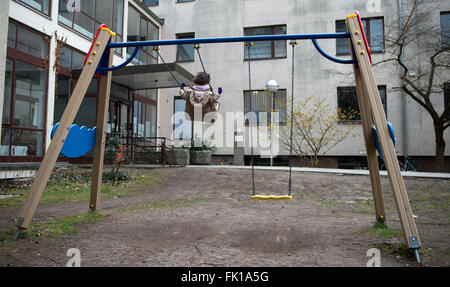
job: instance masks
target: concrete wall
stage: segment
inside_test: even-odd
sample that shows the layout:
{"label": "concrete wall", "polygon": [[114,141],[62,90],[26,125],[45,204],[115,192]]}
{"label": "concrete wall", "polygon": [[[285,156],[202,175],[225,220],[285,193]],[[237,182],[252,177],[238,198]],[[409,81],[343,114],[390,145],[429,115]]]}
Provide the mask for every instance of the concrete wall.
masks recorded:
{"label": "concrete wall", "polygon": [[[351,0],[341,1],[318,0],[310,1],[283,0],[279,1],[259,0],[198,0],[187,3],[177,3],[173,1],[160,1],[159,6],[149,7],[158,15],[165,18],[165,23],[162,28],[162,39],[174,39],[177,33],[195,32],[195,38],[243,36],[244,27],[250,27],[285,24],[288,34],[335,32],[335,21],[344,19],[356,10],[360,11],[362,17],[371,17],[384,16],[385,26],[397,24],[398,18],[398,2],[381,0],[380,10],[370,6],[370,1]],[[325,96],[333,107],[337,107],[337,86],[355,86],[351,66],[340,65],[329,61],[318,54],[311,42],[304,41],[296,48],[295,73],[295,98],[299,99],[312,95]],[[244,61],[244,50],[242,42],[229,44],[205,44],[200,51],[207,70],[211,74],[213,87],[223,87],[224,95],[221,101],[221,113],[236,111],[243,111],[244,101],[242,92],[248,88],[248,63]],[[425,156],[434,154],[434,134],[432,122],[426,111],[409,98],[407,104],[409,155]],[[387,85],[387,118],[393,124],[398,142],[396,148],[399,155],[403,154],[401,93],[394,89],[400,85],[399,70],[396,66],[388,64],[374,67],[377,85]],[[287,58],[270,60],[252,61],[252,89],[264,89],[265,83],[270,79],[276,79],[282,89],[286,89],[290,96],[291,76],[291,49],[288,45]],[[169,120],[173,112],[173,99],[177,94],[177,89],[167,89],[160,92],[159,120],[161,127],[160,136],[172,138],[172,124]],[[357,125],[355,130],[359,136],[349,138],[330,151],[328,155],[358,155],[365,150],[361,126]],[[161,51],[167,62],[176,61],[176,46],[164,46]],[[320,40],[320,44],[330,55],[335,55],[335,40]],[[196,56],[196,61],[181,64],[192,73],[201,71],[200,62]],[[374,62],[382,61],[388,54],[373,54]],[[217,154],[233,154],[232,148],[220,148]],[[441,11],[450,10],[449,3],[442,0],[444,6]],[[439,19],[439,11],[435,12],[432,21]],[[447,130],[445,138],[450,143],[450,134]],[[447,145],[446,154],[450,155],[450,144]]]}

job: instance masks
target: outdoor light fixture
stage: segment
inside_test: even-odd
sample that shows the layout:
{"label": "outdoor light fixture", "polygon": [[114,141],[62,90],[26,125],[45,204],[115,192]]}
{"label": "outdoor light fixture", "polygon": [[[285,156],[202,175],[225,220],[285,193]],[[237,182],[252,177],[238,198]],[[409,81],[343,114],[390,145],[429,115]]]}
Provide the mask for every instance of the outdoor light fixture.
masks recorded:
{"label": "outdoor light fixture", "polygon": [[273,92],[277,92],[279,87],[279,83],[278,85],[277,81],[273,80],[269,80],[266,84],[266,89],[269,91]]}
{"label": "outdoor light fixture", "polygon": [[[273,93],[277,92],[279,88],[279,84],[274,80],[269,80],[266,84],[266,90],[270,91],[272,95],[271,116],[271,123],[273,123],[273,108],[274,104],[273,99],[274,98]],[[273,150],[272,152],[273,147],[272,132],[272,128],[270,128],[270,166],[273,166]]]}

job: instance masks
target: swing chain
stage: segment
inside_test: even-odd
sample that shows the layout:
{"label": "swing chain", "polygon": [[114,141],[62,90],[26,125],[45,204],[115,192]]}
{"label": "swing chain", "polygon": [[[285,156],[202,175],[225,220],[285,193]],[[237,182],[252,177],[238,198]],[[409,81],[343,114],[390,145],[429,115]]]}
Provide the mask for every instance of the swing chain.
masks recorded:
{"label": "swing chain", "polygon": [[176,78],[172,72],[169,68],[167,64],[164,60],[162,56],[159,51],[160,49],[160,47],[158,46],[153,46],[152,49],[154,52],[155,50],[157,54],[162,61],[165,66],[167,70],[171,75],[176,82],[177,82],[178,86],[182,87],[181,86],[181,84]]}
{"label": "swing chain", "polygon": [[294,67],[295,51],[295,47],[298,43],[299,42],[295,40],[291,40],[289,43],[292,47],[292,63],[291,84],[291,108],[290,115],[291,113],[290,126],[290,141],[289,162],[289,176],[288,193],[289,197],[291,195],[292,185],[292,164],[293,142],[293,123],[294,111],[293,113],[294,107],[294,75],[295,71]]}
{"label": "swing chain", "polygon": [[[199,50],[201,47],[201,45],[197,43],[193,45],[193,47],[197,52],[202,68],[205,74],[206,73],[207,73],[200,53]],[[214,90],[212,85],[211,84],[210,82],[209,85],[213,94],[214,94]]]}
{"label": "swing chain", "polygon": [[[248,71],[249,77],[248,81],[249,87],[249,97],[250,111],[252,111],[252,99],[251,74],[251,60],[250,53],[251,49],[249,49],[253,46],[253,42],[246,42],[245,45],[247,47],[247,51],[248,55],[247,54],[248,60]],[[251,149],[251,157],[252,177],[252,193],[254,197],[256,195],[255,188],[255,182],[254,161],[254,157],[253,140],[252,127],[249,123],[249,130],[250,132],[249,137],[250,137],[249,141]],[[247,119],[247,124],[249,121],[249,119]]]}

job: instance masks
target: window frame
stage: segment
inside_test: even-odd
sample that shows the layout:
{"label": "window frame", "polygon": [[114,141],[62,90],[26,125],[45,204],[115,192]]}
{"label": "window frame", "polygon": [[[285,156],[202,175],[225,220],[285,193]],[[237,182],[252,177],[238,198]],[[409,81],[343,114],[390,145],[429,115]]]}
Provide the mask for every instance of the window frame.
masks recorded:
{"label": "window frame", "polygon": [[[155,137],[157,137],[157,132],[158,120],[157,116],[158,112],[158,106],[157,101],[154,100],[145,96],[138,92],[142,91],[140,90],[136,90],[133,94],[133,112],[132,110],[133,118],[133,125],[136,125],[136,133],[134,133],[134,129],[133,127],[132,133],[135,137],[139,137],[138,134],[139,130],[138,129],[138,124],[143,117],[144,119],[144,136],[141,137],[148,138],[154,138],[154,137],[146,135],[145,122],[147,118],[147,114],[146,105],[154,106],[155,108],[155,119],[156,117],[155,123],[153,123],[155,130]],[[138,113],[136,118],[137,122],[135,123],[134,124],[135,107],[135,103],[141,104],[141,109]],[[151,131],[150,129],[150,133],[151,135]]]}
{"label": "window frame", "polygon": [[[86,39],[92,41],[95,35],[96,31],[96,27],[100,26],[102,23],[97,20],[96,2],[94,1],[94,16],[89,15],[83,11],[77,12],[82,14],[94,21],[94,30],[91,38],[90,37],[75,29],[74,26],[75,24],[74,17],[72,17],[71,26],[68,25],[60,21],[59,16],[59,10],[57,16],[58,24],[68,29]],[[122,24],[121,22],[122,29],[122,33],[118,33],[118,31],[114,31],[117,35],[123,39],[124,30],[125,4],[129,1],[124,0],[122,2]],[[114,24],[115,2],[112,2],[112,13],[111,17],[112,25],[114,26]],[[120,49],[120,53],[114,48],[114,53],[119,56],[123,57],[122,49]],[[66,3],[67,3],[67,0],[60,0]],[[109,27],[114,30],[116,27]],[[58,5],[60,1],[58,0]],[[114,0],[112,1],[116,1],[118,0]]]}
{"label": "window frame", "polygon": [[[69,78],[69,93],[67,99],[68,102],[72,96],[74,88],[76,87],[76,82],[80,79],[78,78],[74,78],[72,74],[72,70],[76,70],[79,68],[74,68],[73,65],[73,52],[75,52],[81,54],[84,58],[87,54],[73,47],[66,44],[64,44],[64,47],[70,50],[71,50],[71,67],[69,68],[70,67],[59,66],[59,70],[58,74],[55,78],[56,83],[58,80],[58,76],[60,75],[65,76]],[[98,104],[98,98],[97,96],[99,92],[99,85],[100,81],[97,77],[93,77],[91,81],[95,81],[96,83],[96,88],[95,93],[89,93],[88,89],[85,95],[85,98],[95,98],[95,101],[96,105],[95,110],[97,110]],[[53,118],[54,123],[55,122],[55,118]],[[56,102],[56,98],[55,96],[55,100]],[[54,95],[57,96],[57,94]]]}
{"label": "window frame", "polygon": [[[194,123],[191,119],[190,121],[191,135],[190,137],[183,137],[182,139],[178,138],[175,138],[174,132],[175,128],[175,122],[173,122],[172,127],[172,136],[173,140],[182,140],[180,141],[187,140],[192,140],[193,138],[193,133]],[[173,109],[172,116],[174,115],[176,111],[175,110],[175,104],[177,100],[185,101],[182,97],[177,95],[177,96],[174,97],[173,105]]]}
{"label": "window frame", "polygon": [[[360,19],[363,21],[366,21],[367,29],[366,27],[367,33],[366,32],[367,41],[370,47],[371,47],[370,26],[370,21],[373,20],[382,20],[383,32],[382,30],[383,38],[383,46],[382,51],[372,51],[372,48],[371,50],[371,54],[383,54],[386,52],[386,48],[385,44],[386,40],[385,29],[385,21],[384,16],[379,16],[375,17],[369,17]],[[336,53],[335,51],[336,56],[346,56],[351,55],[351,53],[350,42],[348,48],[348,52],[338,52],[338,39],[336,39],[335,44]],[[340,23],[344,22],[344,24],[346,20],[336,20],[335,23],[335,32],[338,21]],[[349,39],[345,39],[348,40],[349,42]]]}
{"label": "window frame", "polygon": [[[10,23],[15,25],[15,39],[16,39],[14,48],[7,46],[7,52],[6,59],[12,60],[11,83],[11,90],[9,122],[6,125],[2,120],[2,132],[7,129],[9,132],[9,138],[8,143],[9,147],[8,151],[8,155],[0,155],[0,161],[8,162],[41,161],[46,152],[47,123],[49,78],[49,68],[48,59],[50,51],[50,42],[48,36],[25,25],[10,18],[8,24]],[[43,102],[44,107],[43,116],[43,127],[41,128],[23,127],[14,125],[14,118],[16,91],[16,71],[17,61],[43,69],[46,73],[45,80],[45,84]],[[16,156],[12,155],[12,140],[14,131],[19,131],[25,131],[38,132],[42,133],[42,148],[41,155]],[[47,54],[45,58],[41,58],[28,54],[17,49],[18,42],[17,39],[19,27],[39,36],[45,41],[47,42]]]}
{"label": "window frame", "polygon": [[[440,15],[439,19],[440,23],[439,28],[440,26],[440,30],[441,38],[440,36],[441,46],[444,48],[446,48],[446,46],[443,46],[445,42],[444,42],[443,38],[444,34],[443,35],[442,15],[444,15],[445,14],[450,16],[450,11],[442,11],[441,13],[440,11]],[[448,35],[449,39],[447,39],[449,48],[450,46],[450,35]],[[447,28],[450,30],[450,27]]]}
{"label": "window frame", "polygon": [[[286,50],[286,54],[285,56],[277,57],[275,55],[275,40],[269,40],[267,41],[271,41],[271,57],[259,58],[246,58],[245,54],[245,50],[246,48],[244,45],[244,62],[247,61],[267,60],[278,59],[286,59],[287,57],[287,48]],[[246,30],[252,29],[265,28],[271,28],[271,32],[272,33],[267,36],[274,35],[284,35],[286,34],[275,34],[275,28],[278,27],[286,27],[286,33],[287,35],[287,25],[285,24],[280,24],[276,25],[268,25],[262,26],[248,27],[244,27],[243,33],[244,37],[245,35]],[[286,44],[287,46],[287,41],[285,40],[284,40]],[[284,41],[282,40],[277,40],[280,41]]]}
{"label": "window frame", "polygon": [[[175,35],[176,39],[191,39],[195,38],[195,32],[186,32],[184,33],[178,33]],[[179,51],[180,45],[177,45],[176,56],[176,62],[179,63],[195,62],[195,50],[194,50],[192,59],[184,60],[179,60]],[[193,47],[192,49],[194,49]]]}
{"label": "window frame", "polygon": [[63,66],[59,65],[59,74],[62,74],[67,76],[72,77],[73,63],[73,52],[79,53],[85,57],[86,55],[87,54],[73,47],[66,44],[64,44],[63,47],[69,50],[71,50],[71,54],[70,58],[71,64],[70,68],[68,67]]}
{"label": "window frame", "polygon": [[[259,89],[249,90],[247,89],[243,91],[243,101],[244,101],[243,105],[244,117],[247,112],[246,109],[245,101],[246,93],[257,92],[262,92],[264,93],[269,92],[263,89]],[[286,112],[286,117],[284,121],[283,121],[279,118],[280,121],[276,124],[280,125],[287,125],[287,112],[288,114],[287,105],[287,100],[288,95],[287,93],[287,89],[278,89],[278,91],[283,91],[285,92],[286,100],[286,109],[285,114]],[[259,118],[259,114],[257,114],[257,121],[256,123],[252,123],[245,121],[245,125],[247,126],[252,125],[260,125],[261,123]],[[271,124],[271,117],[270,115],[271,111],[264,111],[268,113],[267,122],[269,124]],[[276,106],[276,102],[272,100],[272,110],[275,110]],[[251,110],[248,112],[252,112]]]}
{"label": "window frame", "polygon": [[26,3],[22,0],[14,0],[14,2],[16,2],[32,10],[41,15],[46,17],[51,18],[52,2],[54,0],[49,0],[48,14],[44,12],[39,10],[32,6],[27,3]]}
{"label": "window frame", "polygon": [[[356,86],[338,86],[337,89],[337,94],[336,98],[337,102],[337,108],[340,108],[339,94],[339,90],[342,89],[348,89],[354,91],[356,98],[356,99],[358,106],[358,111],[359,119],[355,120],[350,120],[340,119],[339,117],[338,122],[340,124],[360,124],[361,122],[361,116],[360,111]],[[384,109],[386,118],[388,117],[387,96],[387,86],[385,85],[377,85],[377,88],[380,93],[380,90],[384,90],[385,98],[385,102],[383,103],[382,101],[383,109]]]}
{"label": "window frame", "polygon": [[181,3],[186,3],[195,2],[195,0],[176,0],[175,4],[176,2],[176,4]]}
{"label": "window frame", "polygon": [[[142,25],[141,26],[142,19],[143,19],[147,21],[147,36],[148,34],[148,27],[150,24],[155,26],[158,30],[158,37],[157,41],[159,38],[159,31],[160,27],[154,23],[151,19],[147,17],[143,14],[134,6],[130,4],[129,3],[128,10],[133,9],[140,15],[139,22],[139,36],[141,35],[142,29],[141,31]],[[138,52],[136,56],[132,61],[132,63],[139,65],[140,54],[143,53],[155,59],[157,64],[159,61],[158,56],[154,56],[155,52],[151,53],[152,49],[149,47],[140,47]],[[129,55],[127,48],[126,54],[127,56],[131,56],[131,52]],[[128,40],[128,26],[127,24],[127,42]],[[130,50],[134,50],[136,48],[129,48]],[[145,64],[149,64],[146,61]]]}
{"label": "window frame", "polygon": [[144,3],[144,6],[150,7],[154,7],[159,6],[159,0],[155,0],[158,2],[155,4],[147,5],[145,4],[145,0],[139,0],[143,5]]}
{"label": "window frame", "polygon": [[[444,93],[444,112],[450,104],[450,82],[446,82],[448,83],[444,83],[443,87]],[[450,110],[450,107],[449,108]]]}

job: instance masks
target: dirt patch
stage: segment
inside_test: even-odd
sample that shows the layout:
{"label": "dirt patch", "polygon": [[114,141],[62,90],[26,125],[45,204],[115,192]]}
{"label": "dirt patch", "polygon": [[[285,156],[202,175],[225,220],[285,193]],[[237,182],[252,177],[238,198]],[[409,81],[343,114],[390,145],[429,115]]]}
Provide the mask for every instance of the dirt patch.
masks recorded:
{"label": "dirt patch", "polygon": [[[156,190],[142,186],[142,193],[128,197],[106,200],[101,211],[106,217],[100,221],[79,226],[79,233],[67,236],[26,237],[20,241],[0,243],[0,266],[64,266],[69,258],[66,254],[69,248],[78,248],[81,252],[82,266],[366,266],[368,249],[375,247],[382,251],[381,266],[416,266],[414,259],[400,252],[404,239],[395,232],[388,238],[374,236],[366,230],[372,228],[375,218],[369,177],[295,172],[293,176],[293,201],[251,201],[251,170],[190,168],[170,168],[168,175]],[[405,178],[406,184],[423,244],[421,252],[424,266],[450,266],[448,201],[449,185],[447,180]],[[259,194],[283,194],[287,193],[288,173],[280,171],[256,171],[255,185]],[[385,196],[387,223],[390,229],[401,230],[388,178],[383,176],[382,183]],[[37,209],[42,221],[51,214],[66,215],[87,210],[87,203],[45,206]],[[0,215],[12,214],[11,210],[7,212],[0,210]],[[145,193],[146,188],[152,192]]]}

